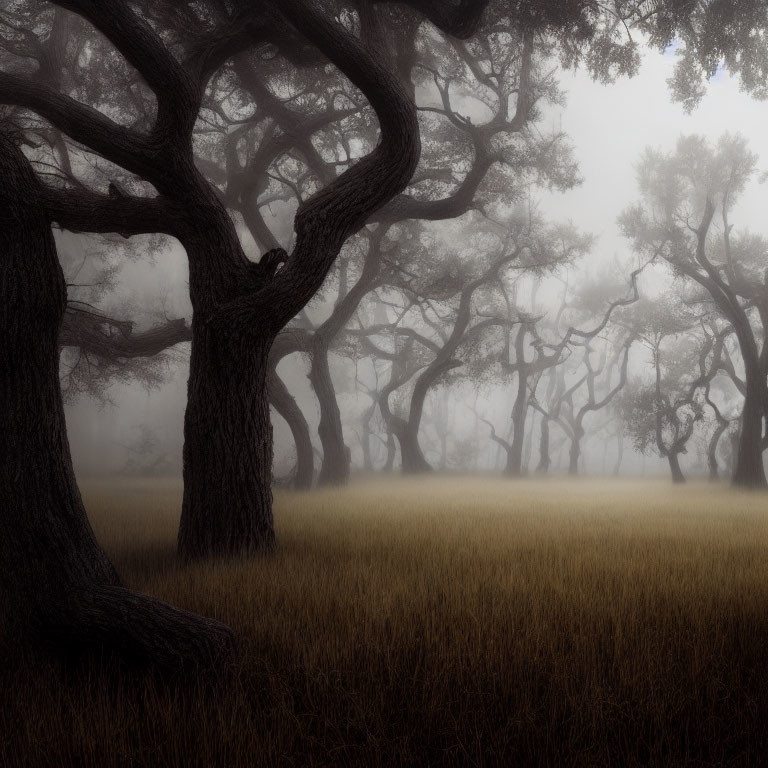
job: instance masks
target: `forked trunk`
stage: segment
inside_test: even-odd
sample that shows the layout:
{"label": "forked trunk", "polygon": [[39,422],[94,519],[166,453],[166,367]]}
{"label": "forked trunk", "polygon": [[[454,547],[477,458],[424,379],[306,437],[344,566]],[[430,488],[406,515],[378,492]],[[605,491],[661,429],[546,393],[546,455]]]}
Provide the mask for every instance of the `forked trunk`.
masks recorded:
{"label": "forked trunk", "polygon": [[85,512],[72,468],[58,377],[58,336],[66,304],[66,289],[51,230],[38,199],[39,187],[27,160],[9,138],[0,134],[0,297],[0,401],[5,412],[0,437],[0,567],[4,573],[0,588],[1,622],[10,642],[42,641],[60,654],[94,647],[115,650],[126,657],[161,666],[211,661],[231,647],[232,633],[222,625],[125,589],[95,538]]}

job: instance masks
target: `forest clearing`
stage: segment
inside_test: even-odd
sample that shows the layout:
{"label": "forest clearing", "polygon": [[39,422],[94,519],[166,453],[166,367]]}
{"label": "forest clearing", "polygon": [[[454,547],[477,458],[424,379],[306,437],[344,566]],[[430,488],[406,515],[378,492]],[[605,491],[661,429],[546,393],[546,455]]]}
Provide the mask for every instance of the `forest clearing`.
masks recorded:
{"label": "forest clearing", "polygon": [[768,1],[752,0],[0,0],[0,768],[251,768],[255,766],[768,766],[768,131]]}
{"label": "forest clearing", "polygon": [[487,764],[487,755],[505,765],[554,764],[593,765],[748,764],[766,751],[763,717],[768,705],[768,524],[765,496],[703,481],[672,487],[667,478],[600,479],[464,477],[437,475],[429,480],[394,477],[356,480],[349,487],[306,494],[279,490],[274,498],[278,549],[260,558],[179,566],[174,555],[181,485],[157,480],[82,483],[97,535],[129,586],[224,622],[236,631],[236,658],[215,678],[139,678],[85,663],[74,674],[41,659],[4,671],[1,764],[11,764],[12,755],[27,754],[30,765],[86,766],[161,765],[175,766]]}

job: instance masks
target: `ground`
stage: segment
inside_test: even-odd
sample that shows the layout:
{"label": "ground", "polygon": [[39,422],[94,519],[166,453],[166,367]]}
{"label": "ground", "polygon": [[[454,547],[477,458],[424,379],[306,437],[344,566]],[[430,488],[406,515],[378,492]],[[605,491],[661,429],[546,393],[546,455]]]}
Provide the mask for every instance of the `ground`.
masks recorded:
{"label": "ground", "polygon": [[110,766],[405,765],[761,765],[768,745],[768,494],[736,492],[724,484],[694,483],[675,488],[665,479],[506,479],[438,476],[424,480],[389,477],[356,481],[350,488],[306,494],[279,492],[276,497],[277,552],[255,560],[179,567],[173,553],[181,487],[171,482],[84,482],[84,496],[98,535],[130,585],[229,623],[240,638],[237,661],[212,679],[157,680],[121,669],[82,664],[74,670],[33,658],[0,671],[0,765]]}

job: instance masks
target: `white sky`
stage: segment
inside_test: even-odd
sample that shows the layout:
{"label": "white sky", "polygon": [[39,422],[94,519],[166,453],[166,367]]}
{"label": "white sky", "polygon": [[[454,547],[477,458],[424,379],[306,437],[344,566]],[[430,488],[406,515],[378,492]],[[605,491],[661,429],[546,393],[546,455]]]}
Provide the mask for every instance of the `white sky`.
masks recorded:
{"label": "white sky", "polygon": [[675,62],[675,55],[647,51],[641,70],[635,78],[618,80],[615,85],[603,86],[592,81],[585,72],[563,73],[560,83],[568,95],[566,107],[556,107],[550,119],[570,136],[584,181],[580,187],[566,193],[542,195],[543,209],[554,219],[571,219],[584,230],[599,236],[595,257],[607,257],[627,251],[627,243],[620,234],[615,221],[623,209],[638,199],[634,166],[643,150],[648,145],[672,149],[681,134],[699,133],[714,142],[726,131],[742,133],[748,140],[750,149],[759,155],[759,172],[736,205],[731,218],[735,225],[768,234],[768,185],[758,183],[759,173],[768,169],[768,103],[757,101],[740,90],[738,80],[722,72],[710,83],[707,94],[698,108],[688,115],[680,104],[672,103],[667,81]]}
{"label": "white sky", "polygon": [[[671,149],[682,133],[699,133],[714,141],[725,131],[739,132],[747,137],[751,150],[760,156],[760,171],[768,170],[768,105],[740,92],[738,82],[723,73],[711,84],[701,105],[688,116],[680,105],[671,103],[667,81],[674,63],[674,55],[646,52],[640,73],[634,79],[623,79],[608,87],[593,82],[586,73],[561,73],[561,85],[568,94],[567,106],[553,109],[547,119],[570,135],[584,182],[580,187],[563,194],[540,193],[543,212],[553,220],[571,219],[583,230],[598,236],[594,253],[583,263],[582,268],[603,264],[615,255],[628,256],[628,244],[621,236],[615,220],[625,207],[636,201],[635,164],[647,144]],[[82,467],[97,449],[119,463],[121,450],[114,441],[130,439],[130,428],[141,421],[162,425],[162,430],[180,438],[184,403],[184,375],[155,392],[147,393],[136,387],[113,386],[112,395],[117,406],[101,409],[90,401],[81,401],[69,414],[73,452]],[[167,290],[173,298],[171,312],[187,313],[185,256],[179,251],[157,260],[154,270],[141,263],[143,286],[151,280],[160,294]],[[733,210],[732,221],[737,227],[745,226],[768,235],[768,184],[762,185],[755,178]],[[278,443],[287,441],[282,424],[277,424]],[[313,408],[306,415],[314,422]]]}

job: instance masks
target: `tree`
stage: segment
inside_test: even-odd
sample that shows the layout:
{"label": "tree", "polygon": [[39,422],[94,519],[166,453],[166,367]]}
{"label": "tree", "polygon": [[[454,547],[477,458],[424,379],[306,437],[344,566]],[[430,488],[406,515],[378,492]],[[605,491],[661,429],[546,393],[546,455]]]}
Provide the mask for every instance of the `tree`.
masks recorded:
{"label": "tree", "polygon": [[[367,236],[369,243],[355,259],[352,248],[340,262],[337,299],[328,317],[320,325],[293,334],[294,347],[309,355],[310,378],[320,406],[319,434],[323,448],[323,462],[319,478],[320,484],[345,482],[349,473],[349,452],[345,446],[341,421],[333,387],[328,355],[363,297],[382,282],[383,251],[400,250],[399,263],[410,260],[403,253],[411,246],[414,220],[444,221],[464,216],[492,193],[494,203],[513,202],[532,181],[566,189],[578,180],[564,135],[543,135],[530,129],[540,117],[539,102],[560,99],[551,68],[547,66],[551,45],[544,40],[536,45],[533,34],[520,27],[516,19],[505,17],[465,42],[453,39],[438,40],[425,29],[414,26],[400,36],[397,60],[403,79],[413,85],[422,128],[423,152],[420,166],[409,187],[373,216],[380,226]],[[327,163],[315,157],[309,165],[312,175],[297,169],[290,189],[300,196],[308,179],[330,173]],[[345,132],[346,145],[339,146],[337,163],[347,159],[351,133],[357,142],[371,143],[369,124],[356,122],[352,131]],[[278,119],[297,127],[301,123],[285,109],[274,111]],[[347,281],[360,258],[355,283],[348,288]],[[270,238],[259,228],[254,237]],[[479,119],[468,115],[487,112]]]}
{"label": "tree", "polygon": [[742,88],[759,99],[768,96],[768,55],[763,41],[768,30],[768,10],[760,0],[711,0],[707,2],[689,2],[673,0],[665,2],[648,2],[638,4],[635,13],[630,15],[638,27],[647,34],[650,44],[665,49],[675,40],[678,62],[669,83],[673,96],[684,104],[689,111],[699,103],[706,91],[706,82],[724,68],[740,79]]}
{"label": "tree", "polygon": [[[22,67],[0,73],[0,101],[37,114],[65,136],[146,183],[139,195],[111,183],[106,195],[84,187],[45,186],[39,198],[49,219],[72,231],[137,233],[158,232],[178,238],[186,250],[190,267],[190,294],[194,311],[184,453],[185,488],[178,548],[186,559],[211,554],[247,553],[272,547],[274,540],[270,486],[272,451],[267,389],[268,356],[276,335],[316,293],[346,239],[411,180],[420,150],[418,121],[412,94],[376,53],[383,38],[374,7],[365,3],[360,19],[364,41],[325,9],[297,0],[261,7],[212,3],[182,9],[170,3],[141,4],[141,12],[125,0],[111,3],[108,9],[92,0],[59,0],[54,6],[74,13],[111,43],[110,60],[131,67],[149,89],[140,93],[157,103],[152,124],[146,125],[140,108],[136,126],[122,124],[69,94],[56,66],[52,70],[37,46],[53,22],[31,2],[17,7],[37,71]],[[296,242],[290,254],[273,248],[254,264],[247,257],[218,191],[196,167],[192,136],[211,76],[233,55],[269,43],[295,60],[309,51],[312,62],[331,62],[366,98],[379,119],[380,140],[375,149],[302,203],[295,218]],[[439,12],[431,3],[413,3],[448,32],[469,35],[480,20],[484,2]],[[60,62],[76,67],[79,55],[63,46]],[[6,50],[17,48],[15,38]]]}
{"label": "tree", "polygon": [[734,330],[744,371],[745,386],[739,450],[733,483],[747,487],[766,487],[766,481],[761,455],[765,447],[764,426],[768,397],[768,349],[765,344],[768,321],[768,293],[764,279],[763,255],[767,246],[762,239],[746,233],[735,235],[729,217],[732,206],[754,171],[756,159],[748,150],[743,138],[724,135],[714,148],[698,136],[682,137],[674,153],[646,150],[637,175],[644,202],[624,212],[621,220],[625,233],[637,251],[658,253],[668,262],[676,276],[700,288]]}
{"label": "tree", "polygon": [[152,664],[169,665],[211,661],[231,646],[231,632],[218,622],[199,617],[124,588],[111,563],[95,541],[75,480],[67,440],[58,369],[59,334],[66,308],[66,290],[44,201],[47,194],[18,145],[6,125],[0,133],[0,172],[4,181],[0,193],[0,276],[0,399],[5,409],[0,449],[0,509],[4,531],[0,545],[0,564],[3,570],[2,599],[4,627],[20,642],[41,641],[53,644],[57,650],[104,646]]}
{"label": "tree", "polygon": [[[400,443],[403,471],[412,473],[425,472],[431,469],[419,445],[419,432],[427,394],[451,372],[462,366],[469,356],[469,350],[484,343],[483,339],[495,329],[509,329],[523,322],[511,305],[501,299],[505,278],[515,272],[535,272],[553,268],[572,258],[585,242],[571,231],[567,238],[562,229],[545,225],[540,219],[518,209],[500,229],[497,223],[484,234],[481,229],[468,248],[482,265],[480,269],[469,262],[461,249],[446,252],[439,261],[419,260],[419,272],[409,272],[407,283],[402,286],[409,300],[395,323],[348,331],[353,335],[366,338],[368,349],[379,357],[392,359],[419,349],[419,357],[401,364],[402,375],[392,378],[380,395],[380,410]],[[414,383],[405,417],[392,411],[389,399],[392,394],[406,385],[413,377]],[[409,340],[402,349],[383,350],[370,340],[389,333]]]}

